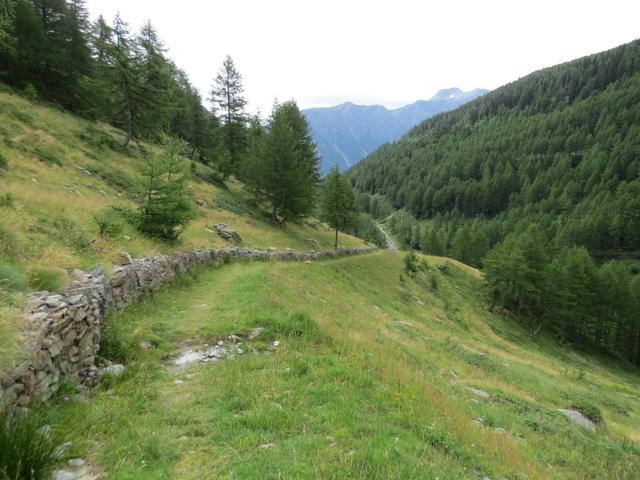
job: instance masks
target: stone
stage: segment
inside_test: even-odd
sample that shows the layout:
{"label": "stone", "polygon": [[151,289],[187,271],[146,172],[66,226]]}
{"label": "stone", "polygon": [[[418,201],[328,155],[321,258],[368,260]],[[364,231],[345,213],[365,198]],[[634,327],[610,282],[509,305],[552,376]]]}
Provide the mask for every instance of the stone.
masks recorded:
{"label": "stone", "polygon": [[77,468],[83,467],[86,463],[85,460],[78,458],[73,458],[68,461],[67,464],[72,467]]}
{"label": "stone", "polygon": [[84,308],[78,308],[75,313],[74,316],[74,321],[76,322],[80,322],[86,318],[87,316],[87,314]]}
{"label": "stone", "polygon": [[51,343],[51,344],[48,349],[49,353],[51,357],[55,357],[59,355],[62,351],[64,346],[62,340],[58,338]]}
{"label": "stone", "polygon": [[205,208],[207,207],[207,203],[204,200],[200,199],[194,199],[194,204],[198,206],[198,207]]}
{"label": "stone", "polygon": [[570,409],[559,409],[560,412],[573,422],[579,425],[584,428],[591,430],[595,430],[596,424],[591,420],[585,416],[580,412],[576,410]]}
{"label": "stone", "polygon": [[75,472],[73,472],[65,470],[58,470],[54,472],[52,479],[55,480],[77,480],[78,476]]}
{"label": "stone", "polygon": [[132,240],[132,237],[128,235],[124,234],[126,235],[123,235],[123,239],[126,241],[128,241]]}
{"label": "stone", "polygon": [[490,394],[482,390],[472,387],[464,387],[465,389],[477,397],[486,399],[490,398]]}
{"label": "stone", "polygon": [[118,265],[126,266],[127,265],[131,265],[132,263],[132,259],[131,255],[124,251],[120,251],[118,255]]}
{"label": "stone", "polygon": [[34,313],[29,316],[29,320],[35,322],[42,322],[43,320],[47,319],[49,313],[45,312],[37,312],[35,313]]}
{"label": "stone", "polygon": [[214,225],[214,229],[219,236],[224,239],[236,243],[241,243],[242,241],[240,235],[231,227],[225,224],[222,223]]}
{"label": "stone", "polygon": [[273,347],[275,348],[279,347],[280,343],[277,339],[276,341],[273,342]]}
{"label": "stone", "polygon": [[116,377],[120,377],[125,373],[126,369],[125,365],[119,364],[114,364],[104,368],[100,371],[100,376],[109,375]]}
{"label": "stone", "polygon": [[312,245],[314,249],[320,249],[320,245],[318,241],[312,238],[303,239],[308,242]]}
{"label": "stone", "polygon": [[507,432],[504,428],[498,427],[497,427],[493,430],[497,433],[503,434],[507,434]]}

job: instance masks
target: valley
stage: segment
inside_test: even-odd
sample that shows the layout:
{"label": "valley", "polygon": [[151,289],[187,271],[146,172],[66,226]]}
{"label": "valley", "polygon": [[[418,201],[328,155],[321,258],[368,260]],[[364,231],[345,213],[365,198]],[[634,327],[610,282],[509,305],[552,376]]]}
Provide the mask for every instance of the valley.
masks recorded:
{"label": "valley", "polygon": [[[393,479],[457,480],[640,479],[640,40],[626,37],[636,29],[631,8],[566,8],[536,5],[523,14],[495,4],[374,5],[243,2],[212,4],[187,0],[177,8],[146,0],[0,0],[0,480]],[[343,99],[376,99],[389,106],[445,85],[461,85],[400,108],[337,102]]]}

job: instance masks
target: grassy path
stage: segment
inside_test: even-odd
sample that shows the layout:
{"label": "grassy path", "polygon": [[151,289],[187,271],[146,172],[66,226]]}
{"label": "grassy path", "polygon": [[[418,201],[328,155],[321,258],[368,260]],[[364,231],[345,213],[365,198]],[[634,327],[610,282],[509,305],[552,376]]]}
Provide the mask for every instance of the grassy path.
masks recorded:
{"label": "grassy path", "polygon": [[[630,437],[640,424],[637,376],[601,363],[592,368],[579,357],[543,341],[536,343],[510,322],[486,313],[475,272],[452,261],[448,276],[434,270],[439,288],[432,290],[419,278],[400,281],[402,259],[390,252],[379,252],[364,256],[310,264],[250,263],[202,270],[195,279],[185,279],[109,319],[105,345],[108,353],[128,363],[125,378],[106,381],[95,390],[90,400],[62,400],[49,411],[51,424],[74,443],[68,455],[87,458],[110,479],[282,478],[525,478],[633,478],[640,473],[639,449],[621,437]],[[245,334],[259,325],[265,334],[247,345],[248,354],[213,363],[193,365],[178,371],[171,363],[178,346],[211,344],[232,334]],[[593,433],[583,431],[556,412],[572,399],[594,403],[603,410],[609,428]],[[478,399],[464,387],[479,387],[491,394],[490,399]],[[140,341],[154,344],[153,349],[138,349]],[[271,352],[272,340],[279,340],[281,347]],[[571,372],[583,369],[583,378]]]}

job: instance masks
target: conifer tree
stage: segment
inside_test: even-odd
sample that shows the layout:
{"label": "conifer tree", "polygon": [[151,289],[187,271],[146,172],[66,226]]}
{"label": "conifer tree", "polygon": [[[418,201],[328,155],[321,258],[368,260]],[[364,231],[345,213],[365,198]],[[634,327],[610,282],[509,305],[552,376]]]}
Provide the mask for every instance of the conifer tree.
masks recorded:
{"label": "conifer tree", "polygon": [[223,126],[224,143],[230,155],[230,166],[224,173],[227,175],[237,167],[246,148],[246,125],[247,119],[244,109],[247,102],[243,95],[244,89],[241,75],[237,70],[231,57],[227,55],[222,67],[215,79],[211,92],[211,98],[214,104],[218,107],[220,120]]}
{"label": "conifer tree", "polygon": [[318,161],[315,146],[311,138],[307,121],[293,100],[279,105],[275,105],[266,132],[258,139],[247,157],[247,166],[244,177],[248,187],[258,199],[267,201],[271,208],[271,221],[278,224],[279,218],[285,220],[302,216],[310,213],[314,204],[316,186],[319,180]]}
{"label": "conifer tree", "polygon": [[45,62],[45,52],[43,48],[47,41],[40,18],[33,4],[27,0],[18,0],[15,6],[15,23],[14,30],[16,39],[14,52],[9,56],[9,69],[7,73],[8,81],[19,88],[24,88],[29,84],[42,91],[43,71],[43,66]]}
{"label": "conifer tree", "polygon": [[15,51],[15,45],[16,41],[15,34],[15,0],[0,0],[0,76],[8,65],[9,55]]}
{"label": "conifer tree", "polygon": [[143,201],[140,206],[140,217],[139,230],[148,235],[169,241],[175,241],[179,236],[188,222],[195,216],[188,184],[188,170],[181,156],[185,151],[186,145],[183,141],[165,136],[163,140],[164,152],[162,156],[147,155],[146,162],[142,172]]}
{"label": "conifer tree", "polygon": [[341,174],[337,167],[334,166],[327,175],[322,186],[321,205],[322,217],[335,231],[335,248],[338,249],[338,234],[339,230],[344,231],[353,226],[358,218],[358,210],[355,201],[355,196],[352,188],[345,176]]}
{"label": "conifer tree", "polygon": [[136,50],[136,55],[139,59],[139,72],[141,85],[145,99],[139,113],[139,134],[146,136],[153,136],[167,130],[169,121],[174,109],[176,100],[174,94],[176,87],[171,71],[171,67],[164,55],[166,50],[151,22],[147,21],[142,27],[135,46]]}

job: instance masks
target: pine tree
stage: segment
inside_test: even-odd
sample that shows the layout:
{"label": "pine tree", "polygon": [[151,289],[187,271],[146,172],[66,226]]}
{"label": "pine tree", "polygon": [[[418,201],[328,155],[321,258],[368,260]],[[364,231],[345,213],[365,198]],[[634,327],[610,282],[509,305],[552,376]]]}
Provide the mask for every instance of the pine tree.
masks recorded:
{"label": "pine tree", "polygon": [[63,81],[67,89],[61,94],[57,94],[57,98],[69,109],[82,113],[93,110],[97,100],[93,91],[90,87],[90,77],[94,73],[90,47],[90,27],[88,11],[85,5],[85,0],[70,0],[66,9],[63,26],[66,36],[66,57],[64,61],[65,77]]}
{"label": "pine tree", "polygon": [[15,34],[15,0],[0,0],[0,78],[8,66],[9,56],[15,52],[16,39]]}
{"label": "pine tree", "polygon": [[358,212],[355,201],[355,196],[352,188],[345,176],[341,174],[337,167],[333,167],[325,178],[322,187],[321,205],[322,217],[335,231],[335,248],[338,249],[338,234],[339,230],[344,231],[355,224],[358,217]]}
{"label": "pine tree", "polygon": [[499,304],[513,312],[532,315],[542,313],[543,299],[547,288],[545,275],[548,259],[546,248],[548,241],[537,225],[533,224],[523,231],[509,235],[488,254],[484,261],[486,277],[490,291],[493,306]]}
{"label": "pine tree", "polygon": [[247,102],[243,95],[244,88],[242,82],[242,76],[236,69],[231,57],[227,56],[220,71],[215,79],[211,92],[211,99],[219,109],[220,119],[223,126],[224,141],[231,160],[229,170],[224,172],[226,176],[237,167],[246,148],[246,115],[244,109]]}
{"label": "pine tree", "polygon": [[441,256],[445,254],[444,242],[441,237],[436,228],[425,228],[422,235],[421,242],[421,248],[424,253],[436,256]]}
{"label": "pine tree", "polygon": [[280,216],[285,220],[309,214],[313,208],[316,186],[319,180],[318,164],[319,162],[314,144],[311,138],[308,123],[293,100],[279,105],[275,105],[266,132],[254,145],[246,160],[245,181],[249,189],[258,199],[267,201],[271,208],[271,221],[277,223]]}
{"label": "pine tree", "polygon": [[174,96],[176,85],[171,73],[171,66],[164,55],[166,50],[151,22],[147,21],[143,26],[136,41],[136,55],[139,59],[139,72],[141,85],[144,91],[145,101],[140,109],[138,121],[138,130],[141,135],[151,137],[167,130],[170,118],[174,110],[176,100]]}
{"label": "pine tree", "polygon": [[114,99],[114,109],[112,113],[114,122],[121,125],[125,130],[126,135],[122,145],[127,147],[136,134],[136,122],[138,115],[138,104],[137,99],[141,97],[140,86],[140,72],[138,62],[135,57],[131,38],[128,30],[128,26],[121,17],[117,15],[112,29],[113,35],[112,41],[107,48],[108,55],[107,60],[110,83],[113,87]]}
{"label": "pine tree", "polygon": [[156,156],[148,155],[142,173],[143,200],[140,207],[140,218],[139,229],[145,234],[169,241],[175,241],[179,236],[188,222],[193,219],[195,213],[192,204],[188,183],[188,171],[185,163],[181,157],[187,147],[183,141],[168,137],[163,137],[164,156]]}
{"label": "pine tree", "polygon": [[27,0],[19,0],[15,7],[15,35],[16,39],[15,50],[9,60],[10,68],[7,75],[10,82],[21,89],[31,84],[40,91],[42,90],[44,66],[45,62],[45,51],[43,47],[47,41],[40,18],[32,3]]}

